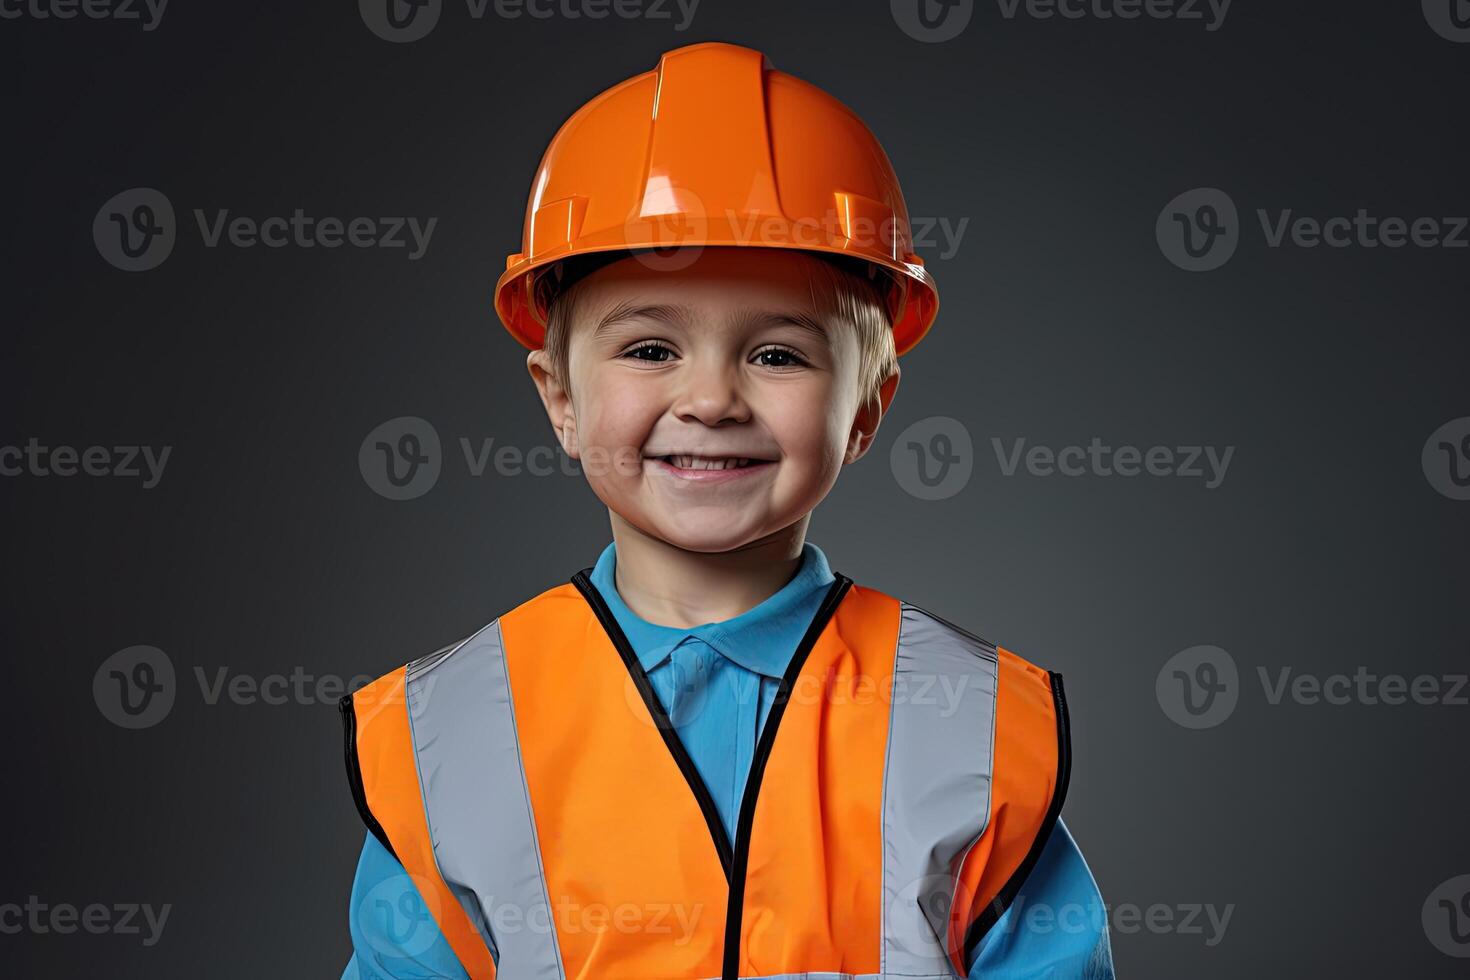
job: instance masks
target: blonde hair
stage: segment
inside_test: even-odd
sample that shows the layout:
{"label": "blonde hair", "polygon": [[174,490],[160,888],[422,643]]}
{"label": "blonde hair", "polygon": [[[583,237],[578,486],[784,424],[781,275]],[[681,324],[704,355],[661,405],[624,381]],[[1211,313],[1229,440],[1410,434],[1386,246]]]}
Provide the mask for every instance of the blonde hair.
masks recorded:
{"label": "blonde hair", "polygon": [[[822,323],[848,323],[856,330],[860,352],[858,386],[861,399],[874,397],[882,383],[899,370],[892,328],[892,315],[903,287],[892,273],[868,262],[841,255],[791,250],[793,259],[808,259],[810,291],[813,309]],[[626,256],[625,252],[613,252],[584,257],[580,264],[564,264],[564,269],[539,277],[535,287],[547,318],[543,347],[559,380],[568,379],[570,336],[578,309],[585,297],[587,276],[592,270]]]}

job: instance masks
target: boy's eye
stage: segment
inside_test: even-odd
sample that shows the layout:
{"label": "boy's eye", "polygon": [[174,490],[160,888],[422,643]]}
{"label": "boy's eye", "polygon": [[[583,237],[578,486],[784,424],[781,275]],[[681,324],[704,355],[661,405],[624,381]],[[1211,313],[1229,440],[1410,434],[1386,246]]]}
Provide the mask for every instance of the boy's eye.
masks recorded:
{"label": "boy's eye", "polygon": [[763,366],[774,367],[805,366],[807,362],[795,351],[787,348],[775,347],[769,347],[757,352],[755,356],[757,362]]}
{"label": "boy's eye", "polygon": [[672,354],[671,349],[661,344],[650,342],[641,344],[626,351],[622,356],[638,359],[657,361],[666,361]]}

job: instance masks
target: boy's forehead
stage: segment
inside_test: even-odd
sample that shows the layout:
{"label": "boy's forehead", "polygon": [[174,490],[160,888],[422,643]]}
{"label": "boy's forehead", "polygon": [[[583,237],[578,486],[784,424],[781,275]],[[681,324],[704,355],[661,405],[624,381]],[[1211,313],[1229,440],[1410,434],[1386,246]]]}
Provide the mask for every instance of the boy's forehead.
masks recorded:
{"label": "boy's forehead", "polygon": [[814,302],[811,283],[813,259],[796,252],[761,248],[705,249],[694,255],[650,253],[625,257],[591,272],[581,285],[582,304],[587,313],[629,303],[660,309],[669,317],[694,313],[754,311],[769,309],[813,312]]}
{"label": "boy's forehead", "polygon": [[813,272],[813,264],[820,261],[795,250],[768,248],[713,247],[680,249],[670,252],[642,252],[629,255],[598,268],[587,276],[589,285],[600,284],[606,287],[620,285],[629,288],[687,291],[727,287],[732,282],[751,281],[774,288],[806,286]]}

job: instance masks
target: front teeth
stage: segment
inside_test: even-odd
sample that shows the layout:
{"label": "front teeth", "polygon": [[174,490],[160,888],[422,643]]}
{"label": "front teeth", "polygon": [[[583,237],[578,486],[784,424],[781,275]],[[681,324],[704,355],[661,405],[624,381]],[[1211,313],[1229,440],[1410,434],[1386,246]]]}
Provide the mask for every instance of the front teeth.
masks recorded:
{"label": "front teeth", "polygon": [[717,470],[742,467],[749,464],[750,458],[713,458],[690,455],[672,455],[664,457],[672,466],[684,469],[705,470]]}

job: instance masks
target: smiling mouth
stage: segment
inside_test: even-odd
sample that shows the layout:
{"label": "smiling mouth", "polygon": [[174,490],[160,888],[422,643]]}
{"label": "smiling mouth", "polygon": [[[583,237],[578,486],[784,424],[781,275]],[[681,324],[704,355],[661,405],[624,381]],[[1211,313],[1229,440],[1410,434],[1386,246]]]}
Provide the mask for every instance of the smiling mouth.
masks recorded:
{"label": "smiling mouth", "polygon": [[717,456],[705,456],[689,454],[667,454],[651,457],[676,468],[688,470],[714,470],[741,469],[772,461],[751,457]]}

